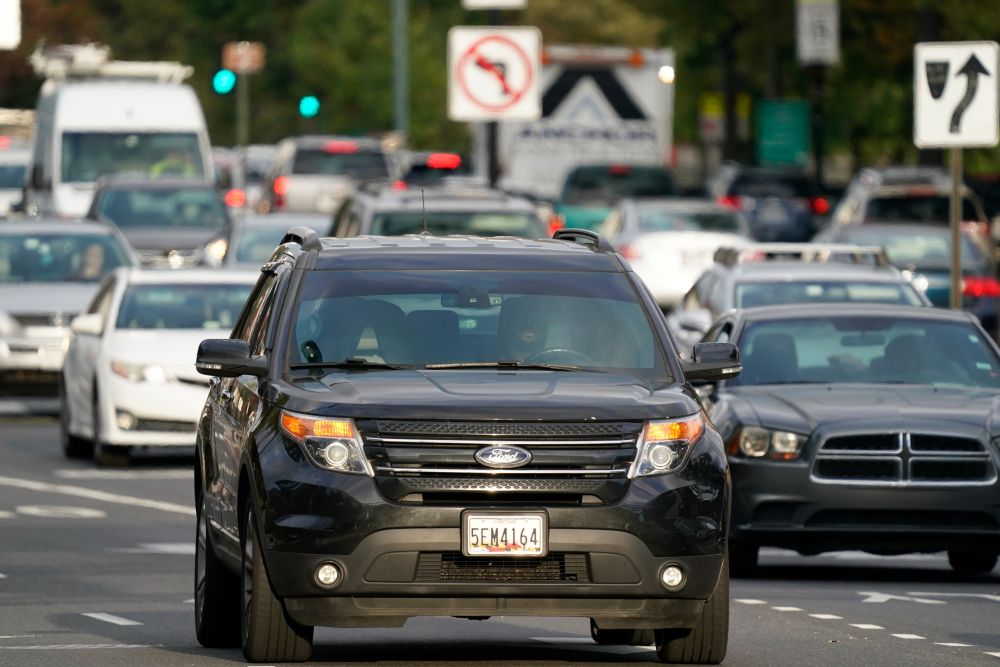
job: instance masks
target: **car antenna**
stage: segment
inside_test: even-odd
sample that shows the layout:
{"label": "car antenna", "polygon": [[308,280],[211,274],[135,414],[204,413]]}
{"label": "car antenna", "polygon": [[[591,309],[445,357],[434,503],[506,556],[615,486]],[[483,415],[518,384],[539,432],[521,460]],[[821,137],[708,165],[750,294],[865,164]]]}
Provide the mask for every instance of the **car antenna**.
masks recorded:
{"label": "car antenna", "polygon": [[426,208],[424,192],[424,188],[419,189],[421,193],[422,213],[423,234],[429,235],[428,227],[427,225]]}

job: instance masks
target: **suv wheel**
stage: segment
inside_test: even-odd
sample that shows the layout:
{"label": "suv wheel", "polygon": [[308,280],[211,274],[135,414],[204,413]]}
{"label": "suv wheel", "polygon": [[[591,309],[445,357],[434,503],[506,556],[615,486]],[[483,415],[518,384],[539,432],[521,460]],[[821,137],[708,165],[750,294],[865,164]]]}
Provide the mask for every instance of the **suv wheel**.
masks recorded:
{"label": "suv wheel", "polygon": [[727,653],[729,622],[729,565],[724,561],[717,588],[707,601],[699,619],[693,629],[663,629],[655,631],[657,656],[663,662],[683,664],[717,664],[723,661]]}
{"label": "suv wheel", "polygon": [[593,639],[597,644],[606,645],[622,645],[645,646],[653,645],[655,641],[654,630],[650,629],[599,629],[592,618],[590,622],[591,635]]}
{"label": "suv wheel", "polygon": [[949,563],[956,572],[971,574],[986,574],[991,572],[997,564],[998,556],[992,553],[980,551],[960,550],[951,550],[947,551]]}
{"label": "suv wheel", "polygon": [[70,415],[65,383],[60,381],[60,417],[59,421],[61,446],[66,458],[89,458],[93,456],[93,443],[83,438],[73,435],[70,431]]}
{"label": "suv wheel", "polygon": [[243,527],[243,557],[241,599],[242,623],[242,647],[245,658],[251,662],[295,662],[308,660],[312,649],[313,627],[295,624],[286,617],[281,601],[276,598],[270,585],[258,544],[256,522],[250,509],[245,512]]}
{"label": "suv wheel", "polygon": [[240,578],[229,572],[214,552],[205,506],[204,493],[197,506],[196,554],[195,565],[195,615],[196,635],[200,644],[207,648],[235,648],[240,646]]}
{"label": "suv wheel", "polygon": [[758,563],[759,545],[735,540],[730,540],[728,547],[728,553],[729,571],[731,576],[739,578],[751,577],[755,573]]}
{"label": "suv wheel", "polygon": [[114,446],[103,443],[100,436],[101,432],[100,404],[99,395],[95,392],[93,406],[93,454],[95,462],[102,467],[126,467],[129,462],[129,448],[125,446]]}

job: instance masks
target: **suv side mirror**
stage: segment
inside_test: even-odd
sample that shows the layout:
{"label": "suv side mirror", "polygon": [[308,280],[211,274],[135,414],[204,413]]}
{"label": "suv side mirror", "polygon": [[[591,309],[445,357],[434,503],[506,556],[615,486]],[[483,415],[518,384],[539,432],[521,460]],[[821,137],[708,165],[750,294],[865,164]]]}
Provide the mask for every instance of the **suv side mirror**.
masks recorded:
{"label": "suv side mirror", "polygon": [[695,381],[713,382],[737,377],[742,369],[739,348],[734,343],[699,343],[694,346],[692,361],[682,361],[685,379],[690,382]]}
{"label": "suv side mirror", "polygon": [[208,339],[201,342],[198,350],[195,367],[198,372],[205,375],[220,377],[238,377],[242,375],[252,375],[260,378],[267,374],[266,358],[262,356],[251,356],[247,341],[236,339]]}
{"label": "suv side mirror", "polygon": [[72,320],[70,324],[70,329],[74,334],[99,336],[102,332],[103,326],[103,320],[100,313],[89,313],[79,315]]}

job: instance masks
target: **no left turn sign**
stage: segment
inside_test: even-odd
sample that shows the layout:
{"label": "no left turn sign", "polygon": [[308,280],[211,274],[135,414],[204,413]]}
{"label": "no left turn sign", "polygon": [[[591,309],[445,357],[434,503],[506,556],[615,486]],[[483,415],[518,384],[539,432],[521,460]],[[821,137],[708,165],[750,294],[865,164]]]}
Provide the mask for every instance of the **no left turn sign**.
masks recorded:
{"label": "no left turn sign", "polygon": [[541,46],[541,34],[536,28],[455,27],[449,31],[448,42],[449,92],[448,101],[448,114],[450,119],[460,121],[516,120],[533,120],[540,117],[539,57]]}

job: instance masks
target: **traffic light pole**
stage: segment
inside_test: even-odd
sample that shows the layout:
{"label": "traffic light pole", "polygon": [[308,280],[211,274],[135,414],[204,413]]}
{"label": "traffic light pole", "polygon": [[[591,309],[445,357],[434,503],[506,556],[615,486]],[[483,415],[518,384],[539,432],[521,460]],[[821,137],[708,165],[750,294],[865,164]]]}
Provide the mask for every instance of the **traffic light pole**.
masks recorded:
{"label": "traffic light pole", "polygon": [[961,187],[963,180],[963,162],[962,149],[954,147],[950,149],[950,171],[951,185],[950,208],[951,258],[951,292],[950,305],[952,309],[961,309],[963,304],[961,261],[961,242],[960,227],[962,203]]}
{"label": "traffic light pole", "polygon": [[240,187],[246,189],[246,162],[247,146],[249,142],[249,115],[250,109],[249,74],[242,73],[237,75],[237,88],[236,142],[239,152],[239,165]]}

